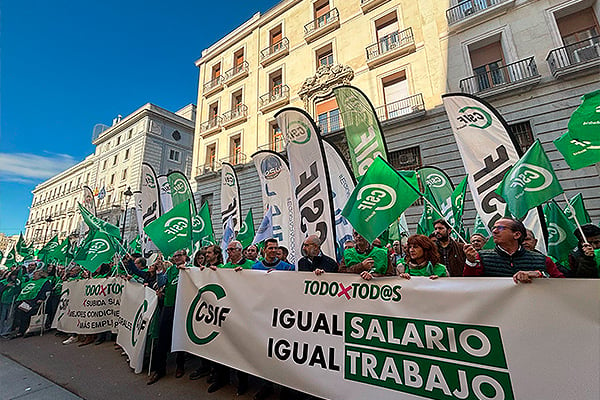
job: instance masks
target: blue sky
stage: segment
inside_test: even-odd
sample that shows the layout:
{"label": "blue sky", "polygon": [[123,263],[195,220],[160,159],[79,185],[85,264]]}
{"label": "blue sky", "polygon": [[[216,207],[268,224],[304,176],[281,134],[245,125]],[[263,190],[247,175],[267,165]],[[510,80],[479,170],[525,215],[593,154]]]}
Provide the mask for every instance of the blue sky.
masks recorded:
{"label": "blue sky", "polygon": [[61,0],[53,1],[2,1],[0,19],[0,231],[10,235],[23,231],[32,199],[31,192],[37,184],[78,162],[94,151],[91,139],[93,126],[97,123],[110,124],[118,114],[125,116],[149,101],[174,112],[187,104],[197,102],[197,70],[194,63],[205,49],[258,12],[264,12],[279,2],[275,0],[212,2],[199,1],[111,0],[74,2]]}

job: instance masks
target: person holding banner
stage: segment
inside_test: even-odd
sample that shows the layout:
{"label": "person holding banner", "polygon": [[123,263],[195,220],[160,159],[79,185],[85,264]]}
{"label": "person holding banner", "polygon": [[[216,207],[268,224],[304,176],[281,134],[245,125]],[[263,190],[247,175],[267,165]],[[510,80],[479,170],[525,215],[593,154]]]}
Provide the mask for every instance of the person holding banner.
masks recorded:
{"label": "person holding banner", "polygon": [[[599,266],[595,258],[595,249],[600,249],[600,227],[590,224],[581,225],[581,230],[577,229],[574,233],[578,240],[577,248],[573,250],[569,256],[569,263],[573,276],[580,278],[600,278],[600,271]],[[582,238],[582,231],[584,236]]]}
{"label": "person holding banner", "polygon": [[309,235],[304,241],[301,249],[303,256],[298,262],[298,271],[308,271],[313,272],[318,276],[325,272],[338,272],[339,267],[336,261],[321,252],[321,243],[319,237],[316,235]]}
{"label": "person holding banner", "polygon": [[[526,229],[526,236],[523,242],[523,246],[526,250],[540,253],[536,248],[537,242],[538,242],[533,231],[529,229]],[[562,273],[554,262],[550,257],[546,256],[545,255],[546,269],[551,278],[565,278],[564,274]]]}
{"label": "person holding banner", "polygon": [[371,274],[384,275],[388,272],[389,262],[386,250],[381,248],[372,246],[365,238],[354,230],[353,235],[355,247],[344,249],[342,264],[339,272],[360,274],[364,271],[369,271]]}
{"label": "person holding banner", "polygon": [[17,298],[21,290],[21,282],[19,278],[19,267],[8,272],[5,278],[0,283],[1,288],[0,293],[0,336],[4,338],[8,338],[12,328],[16,298]]}
{"label": "person holding banner", "polygon": [[277,258],[278,247],[279,248],[277,239],[273,238],[265,239],[264,258],[265,259],[257,261],[253,266],[253,269],[258,270],[265,270],[269,271],[274,270],[280,270],[291,271],[296,270],[294,266],[288,263]]}
{"label": "person holding banner", "polygon": [[228,244],[226,249],[228,256],[227,262],[221,267],[228,269],[234,269],[235,271],[239,271],[243,269],[252,269],[253,264],[255,263],[245,258],[242,253],[243,246],[240,241],[234,240]]}
{"label": "person holding banner", "polygon": [[511,218],[501,218],[494,225],[492,229],[492,236],[496,247],[492,250],[475,250],[471,244],[464,247],[466,258],[464,270],[464,276],[507,277],[512,276],[515,283],[531,283],[534,278],[550,277],[546,270],[545,258],[543,254],[526,250],[522,245],[526,235],[526,229],[522,222]]}
{"label": "person holding banner", "polygon": [[223,257],[221,249],[218,245],[209,245],[206,249],[206,253],[205,257],[206,267],[207,267],[213,270],[217,270],[223,266]]}
{"label": "person holding banner", "polygon": [[434,232],[438,249],[440,256],[440,263],[446,267],[451,277],[459,277],[463,275],[463,271],[465,260],[465,254],[463,249],[464,245],[456,242],[455,240],[450,237],[451,228],[447,221],[444,218],[434,221]]}

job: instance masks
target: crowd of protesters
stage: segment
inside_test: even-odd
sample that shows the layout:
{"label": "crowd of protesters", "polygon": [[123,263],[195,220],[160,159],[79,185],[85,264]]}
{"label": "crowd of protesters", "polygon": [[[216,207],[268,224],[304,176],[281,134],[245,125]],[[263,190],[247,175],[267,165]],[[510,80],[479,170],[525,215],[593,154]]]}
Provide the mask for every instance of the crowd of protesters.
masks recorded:
{"label": "crowd of protesters", "polygon": [[[569,255],[568,264],[563,265],[536,250],[537,238],[519,220],[503,218],[494,223],[491,239],[479,234],[472,234],[469,244],[452,237],[451,228],[444,219],[435,221],[432,236],[414,235],[383,245],[378,238],[372,244],[355,231],[352,239],[344,244],[343,258],[339,262],[321,251],[321,243],[317,235],[308,235],[302,243],[302,257],[297,262],[297,267],[287,261],[288,250],[275,239],[267,239],[259,247],[252,245],[244,248],[239,241],[231,241],[224,250],[227,256],[224,261],[222,249],[215,245],[203,247],[190,257],[185,249],[176,251],[168,262],[158,253],[150,262],[139,254],[126,254],[117,265],[103,264],[93,274],[77,265],[64,266],[31,262],[27,266],[18,265],[0,274],[0,334],[2,338],[10,339],[29,335],[29,321],[42,307],[47,317],[43,328],[48,331],[59,304],[62,281],[121,275],[126,279],[135,279],[156,291],[159,301],[156,318],[158,338],[150,367],[149,385],[157,382],[166,374],[168,356],[170,352],[178,277],[180,270],[188,268],[232,269],[238,271],[251,269],[266,271],[274,270],[308,272],[318,275],[333,273],[346,273],[359,274],[363,279],[370,280],[385,276],[396,276],[400,279],[422,276],[434,279],[466,276],[512,277],[515,283],[529,283],[538,278],[600,278],[600,268],[594,250],[600,249],[600,227],[590,224],[575,232],[579,242]],[[208,392],[214,392],[229,384],[232,376],[230,368],[208,360],[200,359],[200,367],[189,374],[189,379],[195,380],[207,377]],[[80,346],[98,344],[115,337],[109,332],[95,335],[71,335],[62,342],[66,345],[76,343]],[[266,399],[274,393],[276,387],[272,382],[263,381],[254,399]],[[236,370],[237,394],[244,394],[248,389],[248,374]],[[175,378],[185,377],[185,353],[177,351]],[[303,394],[281,386],[280,398],[304,398]],[[483,249],[488,240],[493,240],[494,248]]]}

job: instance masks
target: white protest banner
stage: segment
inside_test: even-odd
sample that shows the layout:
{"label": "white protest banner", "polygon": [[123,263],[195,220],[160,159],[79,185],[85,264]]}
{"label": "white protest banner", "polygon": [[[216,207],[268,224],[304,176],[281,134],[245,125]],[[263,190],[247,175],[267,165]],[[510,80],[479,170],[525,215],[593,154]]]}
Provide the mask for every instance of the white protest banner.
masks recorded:
{"label": "white protest banner", "polygon": [[235,232],[239,231],[241,223],[241,207],[239,185],[236,172],[232,164],[224,162],[222,163],[221,178],[221,206],[222,228],[225,230],[229,217],[232,217],[233,225]]}
{"label": "white protest banner", "polygon": [[150,325],[150,321],[156,309],[158,301],[156,292],[150,288],[136,282],[129,281],[125,283],[121,299],[121,305],[118,324],[118,333],[116,343],[121,346],[128,356],[130,367],[134,369],[135,373],[140,373],[143,367],[144,355],[147,333]]}
{"label": "white protest banner", "polygon": [[517,285],[509,278],[400,279],[393,277],[365,281],[354,274],[333,274],[317,277],[310,273],[208,270],[188,269],[180,273],[174,322],[173,350],[189,352],[321,398],[336,399],[498,399],[600,399],[600,354],[597,350],[600,333],[600,280],[536,279],[533,283]]}
{"label": "white protest banner", "polygon": [[93,334],[110,331],[116,334],[119,314],[121,294],[124,284],[123,278],[114,278],[90,279],[63,282],[61,296],[58,309],[51,327],[63,332],[82,334]]}

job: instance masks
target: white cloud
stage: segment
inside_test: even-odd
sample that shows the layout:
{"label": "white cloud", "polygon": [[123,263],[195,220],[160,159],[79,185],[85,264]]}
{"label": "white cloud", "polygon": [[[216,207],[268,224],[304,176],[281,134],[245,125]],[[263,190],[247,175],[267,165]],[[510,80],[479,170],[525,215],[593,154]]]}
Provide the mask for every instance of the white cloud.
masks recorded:
{"label": "white cloud", "polygon": [[77,161],[72,156],[65,154],[56,154],[48,153],[44,155],[25,153],[0,153],[0,180],[18,182],[30,182],[47,179],[65,170],[74,165]]}

